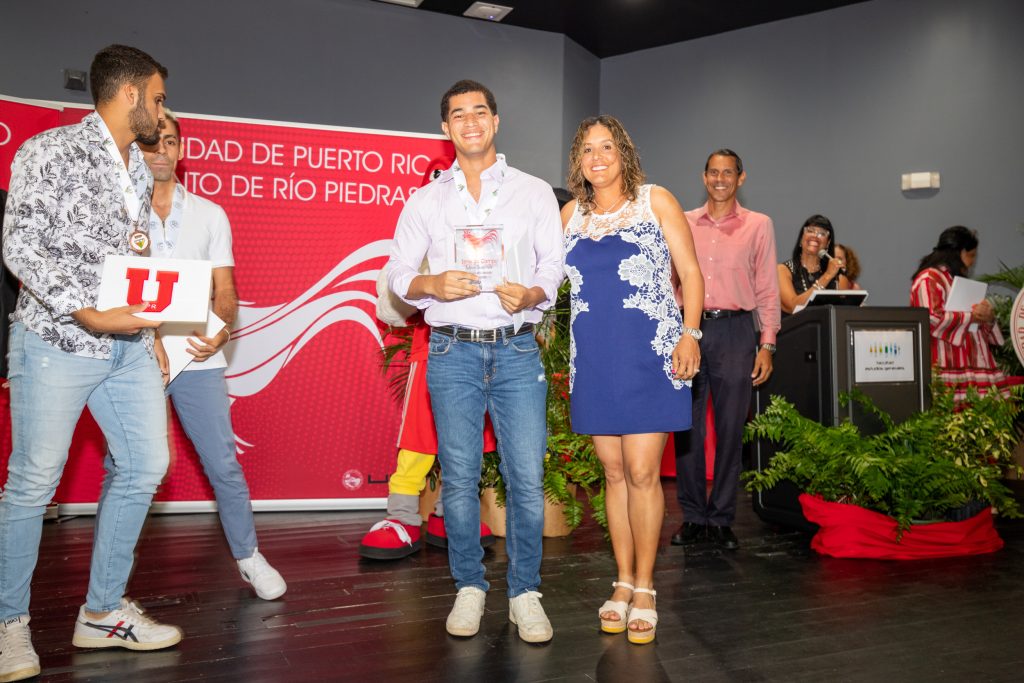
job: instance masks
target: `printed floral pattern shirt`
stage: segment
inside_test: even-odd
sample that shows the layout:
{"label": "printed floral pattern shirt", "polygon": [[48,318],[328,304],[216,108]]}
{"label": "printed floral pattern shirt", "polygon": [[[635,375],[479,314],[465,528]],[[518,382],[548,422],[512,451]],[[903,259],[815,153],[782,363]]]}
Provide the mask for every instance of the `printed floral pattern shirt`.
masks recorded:
{"label": "printed floral pattern shirt", "polygon": [[[127,240],[136,225],[126,206],[120,171],[106,146],[115,144],[99,115],[93,111],[78,124],[48,130],[23,143],[15,158],[3,227],[3,258],[6,265],[23,284],[11,321],[21,322],[46,342],[67,353],[102,359],[110,358],[113,336],[91,332],[70,317],[74,311],[95,306],[105,256],[131,254]],[[140,150],[134,142],[130,147],[128,174],[132,183],[131,191],[141,198],[141,216],[149,217],[153,180]],[[152,330],[144,330],[146,347],[152,349]]]}

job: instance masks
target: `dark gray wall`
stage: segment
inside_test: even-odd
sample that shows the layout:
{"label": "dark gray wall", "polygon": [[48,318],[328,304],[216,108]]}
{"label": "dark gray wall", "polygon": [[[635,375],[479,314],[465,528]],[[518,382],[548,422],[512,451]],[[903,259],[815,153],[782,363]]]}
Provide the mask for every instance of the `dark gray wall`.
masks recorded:
{"label": "dark gray wall", "polygon": [[[1013,0],[880,0],[601,61],[563,36],[389,6],[367,0],[183,0],[172,5],[145,0],[107,0],[101,4],[67,0],[7,0],[0,25],[0,94],[71,101],[76,95],[61,88],[64,67],[86,68],[96,48],[117,41],[140,45],[172,68],[169,105],[181,111],[420,132],[438,131],[438,97],[455,79],[473,77],[494,87],[503,121],[498,143],[512,163],[558,186],[564,183],[567,148],[579,120],[599,110],[620,115],[639,144],[650,179],[672,189],[688,209],[704,200],[699,175],[708,151],[729,145],[744,155],[749,177],[740,200],[776,219],[781,258],[790,249],[800,222],[814,211],[831,216],[841,238],[861,252],[873,304],[905,304],[910,272],[943,227],[959,222],[979,229],[982,243],[978,272],[995,270],[999,258],[1018,264],[1024,255],[1021,206],[1024,99],[1022,92],[1024,4]],[[943,188],[933,196],[907,197],[898,188],[901,172],[940,170]]]}
{"label": "dark gray wall", "polygon": [[560,186],[564,187],[568,171],[568,151],[580,122],[585,118],[599,113],[598,102],[600,75],[600,61],[595,59],[593,55],[573,41],[566,38],[564,55],[565,89],[563,93],[563,125],[562,132],[564,143],[560,150],[562,159],[562,170]]}
{"label": "dark gray wall", "polygon": [[562,35],[436,14],[362,0],[181,0],[171,3],[148,0],[105,0],[101,3],[72,0],[4,0],[0,24],[0,93],[18,97],[89,102],[87,95],[63,90],[62,71],[68,67],[87,70],[93,54],[107,43],[122,42],[143,48],[170,68],[168,105],[178,111],[402,131],[440,133],[439,96],[456,80],[473,77],[495,90],[501,118],[499,149],[507,153],[509,162],[558,186],[563,183],[566,120],[598,107],[599,60]]}
{"label": "dark gray wall", "polygon": [[[748,175],[740,201],[775,218],[780,260],[792,249],[798,227],[807,216],[820,212],[832,218],[840,239],[856,248],[866,269],[862,281],[875,304],[906,305],[910,277],[920,256],[928,252],[942,229],[958,222],[978,229],[982,241],[976,273],[995,271],[1000,259],[1016,265],[1024,261],[1022,193],[1024,189],[1024,74],[1024,4],[1016,0],[877,0],[836,10],[603,60],[601,66],[601,110],[621,117],[640,148],[650,180],[673,190],[687,209],[705,201],[700,176],[708,152],[730,146],[743,156]],[[941,171],[942,188],[934,196],[908,197],[899,190],[902,172]]]}

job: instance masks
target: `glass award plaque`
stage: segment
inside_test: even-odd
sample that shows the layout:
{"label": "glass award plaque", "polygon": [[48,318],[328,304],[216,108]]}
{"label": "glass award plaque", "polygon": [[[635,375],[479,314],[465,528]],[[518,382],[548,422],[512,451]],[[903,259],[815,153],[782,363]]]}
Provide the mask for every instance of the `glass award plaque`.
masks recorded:
{"label": "glass award plaque", "polygon": [[455,268],[474,274],[481,291],[494,291],[495,286],[502,284],[504,280],[504,248],[502,236],[503,230],[501,225],[490,224],[486,225],[467,225],[455,226]]}

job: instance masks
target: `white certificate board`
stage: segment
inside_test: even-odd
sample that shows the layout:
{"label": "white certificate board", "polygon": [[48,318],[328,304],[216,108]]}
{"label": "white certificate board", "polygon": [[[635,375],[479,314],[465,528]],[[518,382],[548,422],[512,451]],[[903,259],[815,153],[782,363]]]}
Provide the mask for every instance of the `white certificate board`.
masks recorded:
{"label": "white certificate board", "polygon": [[905,382],[915,381],[913,330],[854,330],[853,335],[855,372],[854,383]]}
{"label": "white certificate board", "polygon": [[149,304],[146,310],[135,315],[151,320],[206,323],[209,308],[212,270],[210,261],[197,260],[148,258],[136,256],[107,256],[104,263],[96,308],[101,311],[145,302]]}
{"label": "white certificate board", "polygon": [[203,336],[212,337],[220,333],[225,328],[225,322],[215,314],[211,308],[208,312],[208,319],[205,324],[186,323],[174,322],[161,325],[159,334],[169,362],[169,382],[194,361],[195,357],[188,351],[191,347],[187,340],[191,338],[198,342],[194,333],[199,330],[203,330]]}

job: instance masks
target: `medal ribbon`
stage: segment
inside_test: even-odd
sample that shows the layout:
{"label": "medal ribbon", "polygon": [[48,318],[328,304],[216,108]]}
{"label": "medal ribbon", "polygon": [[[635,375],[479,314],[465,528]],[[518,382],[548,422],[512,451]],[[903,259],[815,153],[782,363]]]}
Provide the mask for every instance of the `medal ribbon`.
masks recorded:
{"label": "medal ribbon", "polygon": [[135,246],[136,237],[141,231],[145,236],[145,240],[148,244],[148,237],[141,225],[143,218],[143,210],[148,202],[143,201],[147,186],[138,186],[130,174],[111,134],[105,124],[100,117],[99,122],[104,138],[103,146],[111,158],[118,173],[118,179],[127,216],[132,225],[131,230],[126,237],[130,250],[143,254],[147,248],[140,249]]}
{"label": "medal ribbon", "polygon": [[151,209],[149,221],[149,233],[151,240],[152,256],[163,258],[171,258],[173,254],[181,228],[181,220],[185,198],[185,189],[180,183],[176,183],[170,212],[165,220],[161,220],[156,211]]}
{"label": "medal ribbon", "polygon": [[485,191],[483,177],[481,179],[481,196],[479,202],[474,201],[469,191],[466,177],[457,160],[453,164],[452,168],[456,189],[472,222],[482,224],[486,222],[489,215],[497,205],[498,195],[506,173],[507,167],[504,154],[497,154],[497,162],[491,168],[497,170],[496,186],[490,191]]}
{"label": "medal ribbon", "polygon": [[120,185],[128,216],[133,222],[138,223],[142,206],[142,197],[136,192],[135,183],[129,173],[113,139],[109,137],[104,141],[104,147],[110,155],[118,172]]}

